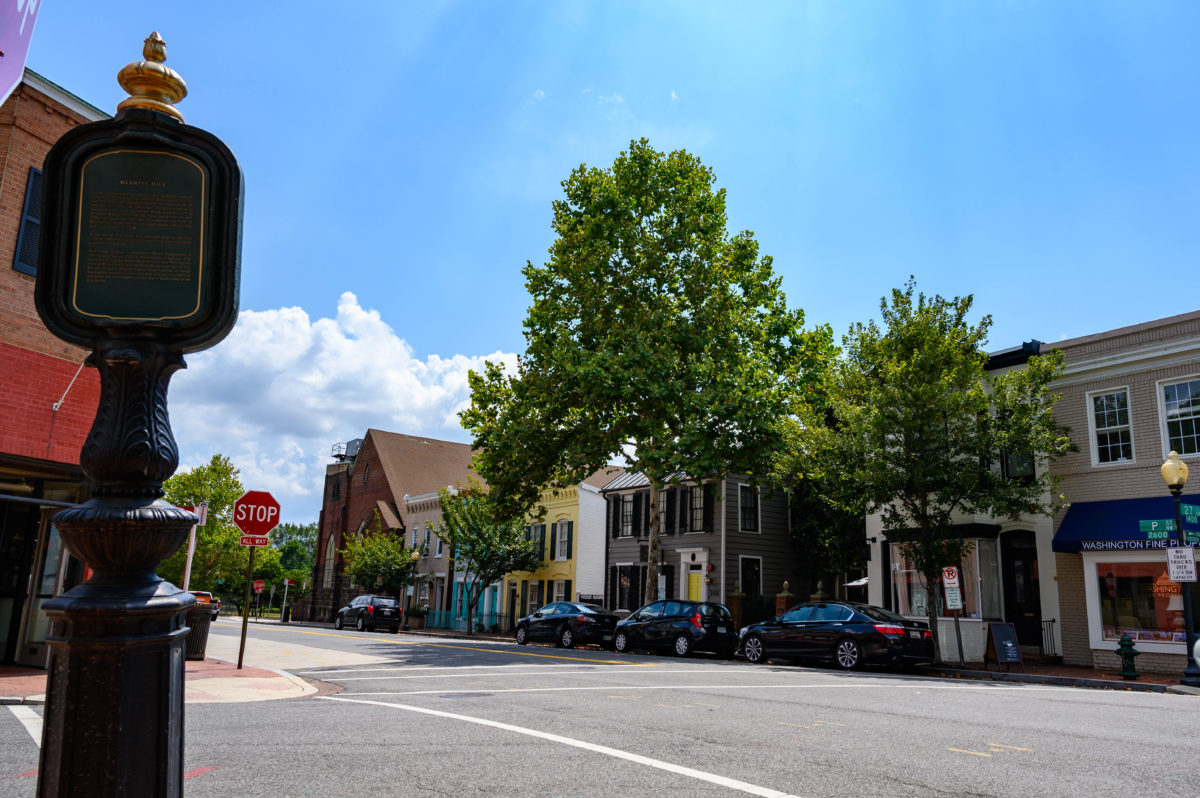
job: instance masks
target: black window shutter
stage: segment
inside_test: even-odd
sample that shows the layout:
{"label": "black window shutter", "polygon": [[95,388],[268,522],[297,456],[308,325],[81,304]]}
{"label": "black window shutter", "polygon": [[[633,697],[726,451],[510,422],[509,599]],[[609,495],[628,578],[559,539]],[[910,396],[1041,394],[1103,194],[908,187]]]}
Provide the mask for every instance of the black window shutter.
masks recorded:
{"label": "black window shutter", "polygon": [[610,533],[611,537],[615,538],[619,536],[620,522],[620,496],[610,496],[608,502],[610,517]]}
{"label": "black window shutter", "polygon": [[676,491],[673,489],[666,489],[666,509],[665,530],[666,534],[673,534],[675,530],[676,496]]}
{"label": "black window shutter", "polygon": [[690,488],[686,486],[678,488],[678,502],[679,522],[678,527],[680,533],[686,533],[690,530],[691,510],[691,503]]}
{"label": "black window shutter", "polygon": [[662,567],[663,577],[666,581],[666,592],[665,597],[668,599],[675,599],[674,568],[672,565],[665,565]]}
{"label": "black window shutter", "polygon": [[546,589],[548,586],[552,587],[552,583],[549,583],[545,580],[540,580],[538,584],[537,601],[539,608],[545,605],[545,599]]}
{"label": "black window shutter", "polygon": [[525,541],[532,541],[532,526],[525,526]]}
{"label": "black window shutter", "polygon": [[557,555],[557,523],[550,527],[550,552],[549,559],[553,561]]}
{"label": "black window shutter", "polygon": [[521,617],[527,614],[527,609],[528,605],[527,601],[528,593],[528,581],[524,579],[521,583],[520,592],[520,606],[517,612],[518,617]]}
{"label": "black window shutter", "polygon": [[640,607],[644,602],[646,575],[646,567],[644,566],[636,566],[637,572],[637,592],[631,604],[636,607]]}
{"label": "black window shutter", "polygon": [[640,537],[641,533],[641,521],[642,517],[641,504],[641,493],[634,493],[633,497],[632,515],[633,513],[632,524],[632,532],[634,537]]}
{"label": "black window shutter", "polygon": [[618,609],[619,595],[618,572],[617,565],[610,566],[609,585],[609,592],[607,604],[608,608],[612,610]]}
{"label": "black window shutter", "polygon": [[564,587],[564,600],[569,602],[574,601],[572,591],[572,580],[565,580]]}
{"label": "black window shutter", "polygon": [[650,492],[643,493],[643,528],[648,536],[650,532],[650,511],[651,507],[650,498]]}
{"label": "black window shutter", "polygon": [[42,171],[31,167],[29,172],[13,264],[14,269],[27,275],[36,276],[39,250],[38,242],[40,226]]}
{"label": "black window shutter", "polygon": [[567,523],[567,546],[566,557],[569,561],[572,557],[573,549],[573,522],[569,521]]}
{"label": "black window shutter", "polygon": [[713,483],[708,483],[703,486],[703,530],[710,532],[714,531],[713,517],[714,505],[714,500]]}

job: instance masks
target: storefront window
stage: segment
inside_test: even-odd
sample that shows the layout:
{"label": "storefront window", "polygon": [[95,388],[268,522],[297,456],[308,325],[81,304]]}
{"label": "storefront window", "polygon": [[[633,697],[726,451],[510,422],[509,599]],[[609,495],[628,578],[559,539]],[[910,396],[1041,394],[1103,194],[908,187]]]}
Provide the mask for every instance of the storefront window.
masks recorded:
{"label": "storefront window", "polygon": [[[1165,560],[1146,562],[1114,562],[1098,561],[1094,564],[1103,640],[1117,641],[1126,633],[1135,641],[1182,643],[1186,641],[1182,585],[1168,579]],[[1200,607],[1200,591],[1196,583],[1189,583],[1193,607]]]}
{"label": "storefront window", "polygon": [[[960,564],[960,582],[963,607],[962,617],[996,619],[1001,617],[997,541],[989,539],[976,539],[971,551],[966,554]],[[912,617],[925,617],[930,597],[922,576],[911,561],[901,554],[901,544],[891,543],[893,598],[892,609],[901,614]],[[937,612],[938,616],[947,615],[943,590],[939,583],[936,587]]]}

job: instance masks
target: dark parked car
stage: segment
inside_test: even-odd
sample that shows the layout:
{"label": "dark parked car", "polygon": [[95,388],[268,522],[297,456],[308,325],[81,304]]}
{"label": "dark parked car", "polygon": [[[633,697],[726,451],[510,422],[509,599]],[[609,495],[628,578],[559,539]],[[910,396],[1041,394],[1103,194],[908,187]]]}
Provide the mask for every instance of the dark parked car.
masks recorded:
{"label": "dark parked car", "polygon": [[865,663],[877,663],[893,667],[932,663],[933,657],[933,639],[927,623],[911,620],[885,609],[870,605],[846,602],[812,602],[795,606],[777,618],[747,626],[741,630],[739,646],[746,659],[752,663],[760,663],[773,656],[831,660],[844,669],[854,669]]}
{"label": "dark parked car", "polygon": [[346,625],[352,625],[360,631],[372,631],[377,627],[389,628],[392,633],[398,633],[404,615],[395,598],[370,595],[363,595],[352,600],[349,605],[338,611],[334,621],[334,629],[341,629]]}
{"label": "dark parked car", "polygon": [[606,647],[611,646],[614,628],[617,623],[617,616],[601,606],[571,602],[554,602],[517,621],[515,637],[517,643],[523,645],[531,641],[552,641],[564,648],[570,648],[579,643],[595,643]]}
{"label": "dark parked car", "polygon": [[686,656],[695,650],[712,652],[726,658],[732,657],[738,640],[732,617],[728,609],[721,604],[686,600],[663,600],[651,603],[637,610],[617,624],[614,635],[614,649],[619,652],[636,649],[669,650],[680,656]]}

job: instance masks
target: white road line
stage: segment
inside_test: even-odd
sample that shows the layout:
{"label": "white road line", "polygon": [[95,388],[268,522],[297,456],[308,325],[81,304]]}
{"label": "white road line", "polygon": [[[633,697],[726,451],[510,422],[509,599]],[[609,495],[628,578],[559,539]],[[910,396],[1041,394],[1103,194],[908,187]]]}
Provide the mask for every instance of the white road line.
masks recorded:
{"label": "white road line", "polygon": [[33,739],[36,745],[40,746],[43,728],[43,718],[28,706],[22,705],[9,705],[12,712],[22,724]]}
{"label": "white road line", "polygon": [[327,700],[380,706],[468,722],[538,738],[621,759],[714,784],[723,787],[766,798],[798,798],[791,794],[675,764],[612,748],[533,729],[471,716],[388,702],[355,700],[334,696],[319,696]]}
{"label": "white road line", "polygon": [[[470,675],[488,676],[495,678],[514,676],[546,676],[569,675],[592,675],[611,674],[613,671],[601,672],[591,668],[586,670],[522,671],[515,671],[481,674],[441,673],[430,675],[413,674],[396,676],[374,676],[341,678],[334,680],[338,683],[364,681],[399,680],[406,679],[450,679]],[[689,673],[707,673],[711,674],[711,670],[691,670],[653,671],[654,675]],[[624,674],[628,674],[628,670],[620,669],[618,665],[615,669],[619,670]]]}
{"label": "white road line", "polygon": [[[495,695],[542,692],[601,691],[708,690],[765,690],[782,689],[875,688],[897,689],[895,684],[758,684],[736,685],[721,684],[635,685],[610,685],[599,686],[507,688],[459,690],[454,689],[409,691],[381,691],[344,693],[343,695],[363,696],[372,695],[430,695],[477,694],[484,692]],[[995,692],[999,688],[968,685],[957,685],[939,686],[921,685],[914,689],[943,690],[970,690]],[[1078,692],[1078,688],[1023,685],[1007,688],[1013,690],[1049,692]]]}
{"label": "white road line", "polygon": [[[332,670],[306,670],[298,673],[315,675],[381,671],[392,672],[407,671],[414,672],[437,671],[457,671],[481,669],[513,669],[530,667],[530,663],[511,663],[502,665],[471,665],[449,666],[429,666],[393,667],[347,668]],[[593,667],[614,670],[628,671],[628,666],[620,665],[606,665],[599,663]],[[549,669],[560,668],[581,668],[580,664],[549,664],[544,666]],[[404,666],[408,663],[399,663]]]}

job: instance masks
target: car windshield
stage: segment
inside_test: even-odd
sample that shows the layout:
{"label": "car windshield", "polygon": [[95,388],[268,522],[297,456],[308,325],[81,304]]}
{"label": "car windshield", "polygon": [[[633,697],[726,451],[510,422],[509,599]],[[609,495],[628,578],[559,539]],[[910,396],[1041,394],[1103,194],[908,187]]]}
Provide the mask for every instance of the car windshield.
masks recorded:
{"label": "car windshield", "polygon": [[376,598],[373,603],[377,606],[386,607],[392,607],[396,606],[396,600],[391,598]]}
{"label": "car windshield", "polygon": [[898,614],[885,609],[869,605],[855,605],[854,609],[874,620],[908,623],[908,619]]}

